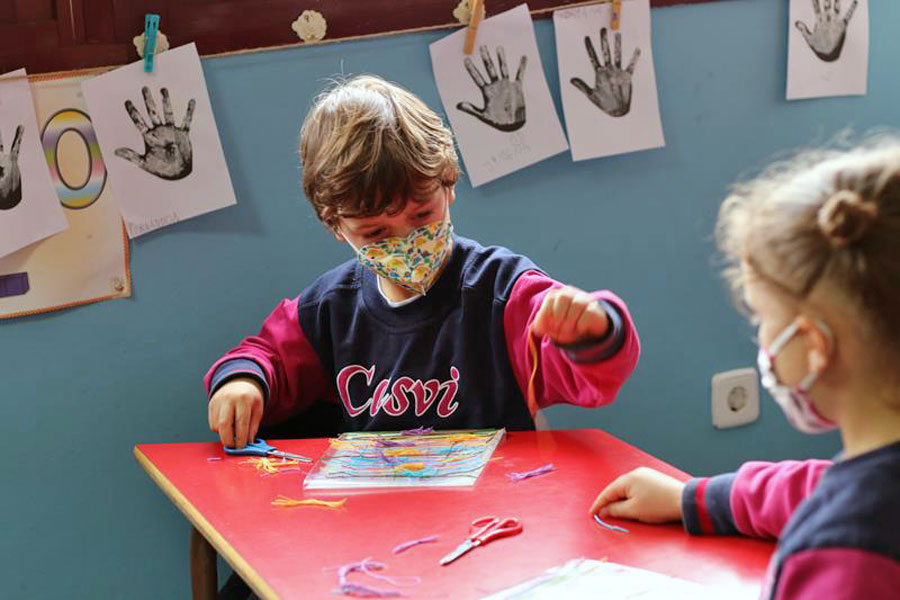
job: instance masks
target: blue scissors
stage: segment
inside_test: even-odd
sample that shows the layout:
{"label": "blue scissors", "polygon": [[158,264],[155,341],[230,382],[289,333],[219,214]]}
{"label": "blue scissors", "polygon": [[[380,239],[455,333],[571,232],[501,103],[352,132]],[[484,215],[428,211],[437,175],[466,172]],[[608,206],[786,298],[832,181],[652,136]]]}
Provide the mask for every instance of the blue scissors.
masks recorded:
{"label": "blue scissors", "polygon": [[222,447],[227,454],[235,455],[274,456],[284,458],[297,460],[303,462],[313,462],[309,457],[281,451],[272,446],[262,439],[257,438],[251,443],[242,448],[235,448],[224,446]]}

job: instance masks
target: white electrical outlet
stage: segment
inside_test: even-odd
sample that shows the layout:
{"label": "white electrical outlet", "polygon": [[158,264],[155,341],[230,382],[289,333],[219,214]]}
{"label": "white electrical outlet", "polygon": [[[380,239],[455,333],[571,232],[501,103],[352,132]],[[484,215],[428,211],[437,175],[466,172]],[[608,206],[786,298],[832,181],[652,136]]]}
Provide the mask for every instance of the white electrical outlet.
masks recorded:
{"label": "white electrical outlet", "polygon": [[759,416],[759,389],[756,368],[743,368],[718,373],[713,376],[711,382],[711,405],[713,426],[723,429],[740,426],[755,421]]}

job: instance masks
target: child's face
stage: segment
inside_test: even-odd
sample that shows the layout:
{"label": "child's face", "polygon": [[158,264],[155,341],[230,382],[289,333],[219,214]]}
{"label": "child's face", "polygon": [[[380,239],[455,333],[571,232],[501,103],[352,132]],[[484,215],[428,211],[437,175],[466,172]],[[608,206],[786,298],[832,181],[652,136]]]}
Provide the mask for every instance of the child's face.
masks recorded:
{"label": "child's face", "polygon": [[[757,327],[757,340],[760,348],[769,348],[777,336],[796,319],[800,316],[798,305],[776,290],[769,283],[755,275],[748,266],[744,266],[744,301],[752,316],[751,320]],[[809,373],[808,350],[804,335],[797,335],[788,342],[776,356],[774,366],[780,382],[786,385],[792,386],[798,383]]]}
{"label": "child's face", "polygon": [[401,212],[391,215],[384,213],[370,217],[339,217],[336,229],[336,239],[349,242],[356,248],[392,237],[405,237],[415,229],[441,220],[445,217],[447,208],[456,198],[452,187],[440,186],[427,197],[409,199]]}

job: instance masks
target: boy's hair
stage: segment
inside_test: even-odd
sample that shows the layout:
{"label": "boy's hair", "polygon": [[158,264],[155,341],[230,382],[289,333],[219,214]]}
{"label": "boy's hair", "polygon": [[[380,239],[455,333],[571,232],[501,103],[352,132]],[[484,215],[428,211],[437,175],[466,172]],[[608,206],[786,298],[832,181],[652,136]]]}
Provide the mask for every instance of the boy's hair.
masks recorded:
{"label": "boy's hair", "polygon": [[336,84],[319,95],[303,124],[300,135],[300,156],[303,170],[302,185],[306,196],[315,209],[319,220],[335,229],[338,217],[368,217],[386,212],[393,214],[402,211],[409,199],[427,196],[441,185],[451,186],[457,181],[460,171],[451,133],[439,116],[413,94],[394,84],[372,75],[361,75]]}
{"label": "boy's hair", "polygon": [[851,302],[863,320],[862,330],[900,354],[900,139],[890,135],[879,135],[850,150],[828,149],[801,152],[790,160],[773,164],[755,179],[735,185],[720,210],[716,231],[719,246],[728,264],[725,274],[738,294],[742,287],[740,263],[747,263],[755,274],[797,299],[805,299],[820,281],[827,282],[844,297],[835,300]]}

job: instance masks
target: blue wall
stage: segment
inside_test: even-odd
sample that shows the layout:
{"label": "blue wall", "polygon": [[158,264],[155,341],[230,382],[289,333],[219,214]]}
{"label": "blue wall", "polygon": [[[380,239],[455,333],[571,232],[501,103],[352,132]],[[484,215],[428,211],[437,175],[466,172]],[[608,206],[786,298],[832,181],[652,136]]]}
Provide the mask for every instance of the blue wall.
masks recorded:
{"label": "blue wall", "polygon": [[[426,47],[443,31],[203,61],[239,205],[147,235],[133,244],[134,298],[0,324],[1,438],[3,442],[2,542],[4,597],[140,598],[187,597],[187,523],[131,458],[134,443],[210,440],[200,379],[208,364],[245,334],[254,331],[277,300],[295,294],[318,273],[351,255],[322,229],[300,193],[295,135],[312,98],[333,73],[374,72],[407,86],[432,106],[440,107]],[[890,24],[900,20],[900,2],[873,2],[869,96],[788,103],[784,99],[788,4],[781,0],[734,0],[653,11],[654,49],[667,148],[575,164],[564,154],[475,190],[461,181],[453,214],[457,231],[481,241],[505,245],[530,256],[556,278],[584,288],[610,287],[627,299],[640,330],[645,350],[638,369],[614,406],[594,411],[563,407],[551,409],[548,420],[557,428],[601,427],[687,470],[702,474],[732,468],[747,458],[829,456],[839,447],[836,436],[813,438],[792,432],[767,397],[759,423],[719,432],[709,424],[709,378],[717,371],[755,364],[750,328],[733,312],[715,266],[711,233],[718,204],[729,182],[748,169],[761,166],[775,151],[826,139],[845,126],[896,125],[900,84],[895,65],[900,46]],[[546,19],[536,25],[546,73],[559,106],[552,26]]]}

